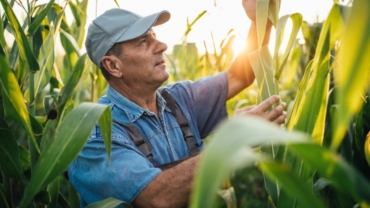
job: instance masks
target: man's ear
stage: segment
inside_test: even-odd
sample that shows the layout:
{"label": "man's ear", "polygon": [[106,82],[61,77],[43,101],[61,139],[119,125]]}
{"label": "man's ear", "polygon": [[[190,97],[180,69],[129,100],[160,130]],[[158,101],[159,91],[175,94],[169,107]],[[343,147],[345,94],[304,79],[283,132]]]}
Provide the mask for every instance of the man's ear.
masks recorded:
{"label": "man's ear", "polygon": [[121,67],[119,64],[120,63],[118,58],[116,56],[110,55],[106,55],[108,56],[103,56],[102,61],[102,65],[106,70],[108,73],[117,78],[122,76],[122,72]]}

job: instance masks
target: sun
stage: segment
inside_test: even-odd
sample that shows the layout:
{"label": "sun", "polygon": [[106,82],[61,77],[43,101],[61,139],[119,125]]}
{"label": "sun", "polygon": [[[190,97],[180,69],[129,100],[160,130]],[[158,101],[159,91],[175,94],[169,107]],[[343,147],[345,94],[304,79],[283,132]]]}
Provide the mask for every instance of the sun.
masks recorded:
{"label": "sun", "polygon": [[232,48],[233,50],[236,55],[242,52],[244,49],[246,45],[246,40],[239,36],[235,36],[234,43],[233,41]]}

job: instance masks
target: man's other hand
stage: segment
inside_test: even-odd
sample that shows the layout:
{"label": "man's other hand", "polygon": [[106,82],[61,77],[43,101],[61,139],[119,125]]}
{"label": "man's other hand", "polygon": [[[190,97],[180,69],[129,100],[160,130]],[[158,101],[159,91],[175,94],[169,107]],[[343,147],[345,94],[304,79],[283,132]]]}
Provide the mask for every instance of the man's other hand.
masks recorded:
{"label": "man's other hand", "polygon": [[286,103],[282,102],[270,111],[268,111],[273,105],[279,101],[279,96],[275,95],[270,97],[258,105],[256,106],[250,106],[242,108],[235,110],[234,116],[246,116],[250,115],[254,116],[258,116],[270,121],[279,125],[285,122],[287,112],[283,110],[286,108]]}

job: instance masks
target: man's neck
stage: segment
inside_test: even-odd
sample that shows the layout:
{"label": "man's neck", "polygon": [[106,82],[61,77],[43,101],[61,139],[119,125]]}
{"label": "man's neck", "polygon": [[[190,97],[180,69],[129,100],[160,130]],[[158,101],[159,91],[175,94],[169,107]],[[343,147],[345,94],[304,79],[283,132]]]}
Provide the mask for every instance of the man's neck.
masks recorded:
{"label": "man's neck", "polygon": [[112,87],[119,93],[131,101],[135,103],[141,107],[154,113],[158,116],[158,110],[156,102],[157,97],[156,92],[156,88],[151,89],[148,87],[128,87],[127,85],[120,83],[120,85],[114,84],[115,83],[110,83],[111,87]]}

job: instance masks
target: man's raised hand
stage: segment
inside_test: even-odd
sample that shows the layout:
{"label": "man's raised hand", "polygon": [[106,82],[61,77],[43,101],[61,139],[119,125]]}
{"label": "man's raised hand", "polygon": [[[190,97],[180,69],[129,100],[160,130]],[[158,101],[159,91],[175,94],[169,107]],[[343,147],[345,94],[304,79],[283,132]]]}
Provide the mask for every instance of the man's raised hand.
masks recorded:
{"label": "man's raised hand", "polygon": [[279,101],[279,96],[275,95],[270,97],[258,105],[256,106],[250,106],[235,110],[234,116],[247,116],[249,115],[256,116],[260,117],[277,124],[279,125],[283,123],[284,123],[286,117],[286,113],[284,110],[286,106],[286,103],[282,102],[273,109],[270,111],[268,111],[273,105]]}

